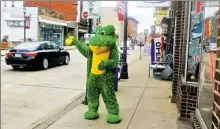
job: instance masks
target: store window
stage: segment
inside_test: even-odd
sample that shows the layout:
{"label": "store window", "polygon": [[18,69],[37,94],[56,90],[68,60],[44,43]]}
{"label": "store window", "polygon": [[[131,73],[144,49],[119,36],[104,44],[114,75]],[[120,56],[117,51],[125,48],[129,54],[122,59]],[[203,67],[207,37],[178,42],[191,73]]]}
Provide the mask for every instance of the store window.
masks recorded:
{"label": "store window", "polygon": [[217,7],[207,7],[205,8],[204,29],[204,38],[202,46],[201,66],[200,71],[200,87],[198,110],[200,115],[199,116],[201,120],[203,120],[208,129],[212,129],[212,117],[214,98],[214,92],[213,92],[215,84],[214,75],[215,71],[216,49],[216,42],[215,38],[216,38],[215,34],[216,30],[215,31],[216,21],[215,14],[219,8]]}

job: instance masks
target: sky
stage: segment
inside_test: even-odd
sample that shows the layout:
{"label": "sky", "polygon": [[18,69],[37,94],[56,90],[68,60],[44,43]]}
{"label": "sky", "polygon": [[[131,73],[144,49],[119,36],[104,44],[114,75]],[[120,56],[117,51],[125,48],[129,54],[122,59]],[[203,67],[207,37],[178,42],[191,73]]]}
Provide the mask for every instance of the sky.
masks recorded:
{"label": "sky", "polygon": [[[136,5],[136,1],[129,1],[128,6],[128,16],[132,16],[133,17],[139,21],[138,30],[138,32],[144,32],[144,29],[146,29],[150,30],[150,26],[154,24],[153,13],[153,8],[137,8]],[[102,1],[100,4],[101,7],[116,7],[116,1]]]}
{"label": "sky", "polygon": [[[153,13],[153,8],[140,8],[136,7],[136,1],[129,1],[128,8],[128,15],[133,17],[137,19],[139,22],[138,28],[138,32],[143,32],[145,28],[146,29],[150,30],[150,26],[154,24]],[[103,7],[116,7],[116,1],[101,1],[100,6]],[[205,12],[205,16],[207,17],[209,16],[213,16],[214,12],[217,11],[218,8],[217,7],[213,7],[211,8],[206,8]],[[20,2],[16,1],[16,4],[21,6],[23,5],[22,2]],[[1,5],[3,8],[3,3]],[[10,5],[10,2],[9,3]]]}

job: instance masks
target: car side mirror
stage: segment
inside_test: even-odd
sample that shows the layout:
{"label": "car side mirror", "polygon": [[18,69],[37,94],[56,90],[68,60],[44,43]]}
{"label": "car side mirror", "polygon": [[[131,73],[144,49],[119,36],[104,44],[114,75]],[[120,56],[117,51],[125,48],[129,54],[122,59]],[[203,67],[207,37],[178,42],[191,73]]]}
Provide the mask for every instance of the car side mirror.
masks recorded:
{"label": "car side mirror", "polygon": [[64,48],[63,47],[59,47],[60,50],[64,50]]}

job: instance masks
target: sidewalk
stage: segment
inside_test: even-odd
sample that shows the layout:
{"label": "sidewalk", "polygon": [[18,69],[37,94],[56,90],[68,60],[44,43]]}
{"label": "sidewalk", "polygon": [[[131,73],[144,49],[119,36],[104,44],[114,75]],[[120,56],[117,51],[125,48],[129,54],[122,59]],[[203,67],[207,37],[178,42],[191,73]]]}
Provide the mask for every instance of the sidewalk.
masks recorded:
{"label": "sidewalk", "polygon": [[138,60],[129,64],[129,80],[121,80],[119,84],[119,91],[117,92],[117,96],[120,108],[120,114],[122,118],[122,123],[114,125],[106,123],[106,116],[107,112],[101,97],[100,98],[101,102],[99,112],[101,117],[97,120],[89,121],[84,119],[83,116],[84,112],[87,110],[87,106],[83,105],[82,104],[78,106],[73,110],[52,125],[47,128],[50,129],[177,129],[177,112],[176,105],[170,103],[171,87],[171,82],[168,82],[156,80],[151,77],[149,80],[148,75],[148,68],[149,56],[143,56],[142,60]]}
{"label": "sidewalk", "polygon": [[[62,47],[66,50],[74,50],[75,48],[75,46],[64,46]],[[1,50],[1,56],[5,56],[5,54],[9,51],[7,50]]]}

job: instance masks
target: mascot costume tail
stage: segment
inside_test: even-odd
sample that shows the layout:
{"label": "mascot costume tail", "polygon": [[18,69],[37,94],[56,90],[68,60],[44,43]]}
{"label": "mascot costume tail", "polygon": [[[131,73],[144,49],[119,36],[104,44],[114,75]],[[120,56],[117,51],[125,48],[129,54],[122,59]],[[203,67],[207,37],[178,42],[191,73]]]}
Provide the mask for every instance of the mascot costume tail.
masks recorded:
{"label": "mascot costume tail", "polygon": [[104,102],[108,111],[107,120],[108,124],[109,123],[115,124],[118,123],[122,120],[121,119],[119,115],[119,106],[117,102],[117,100],[114,89],[114,85],[115,71],[117,66],[119,62],[118,50],[117,48],[116,41],[117,39],[115,33],[115,29],[113,25],[109,25],[105,26],[98,26],[96,29],[95,36],[94,36],[90,39],[88,47],[86,44],[79,41],[73,36],[69,36],[66,40],[66,44],[69,45],[75,45],[81,54],[87,58],[87,93],[88,107],[88,111],[84,113],[84,118],[88,120],[90,120],[97,119],[99,116],[98,112],[99,104],[99,97],[101,93]]}

